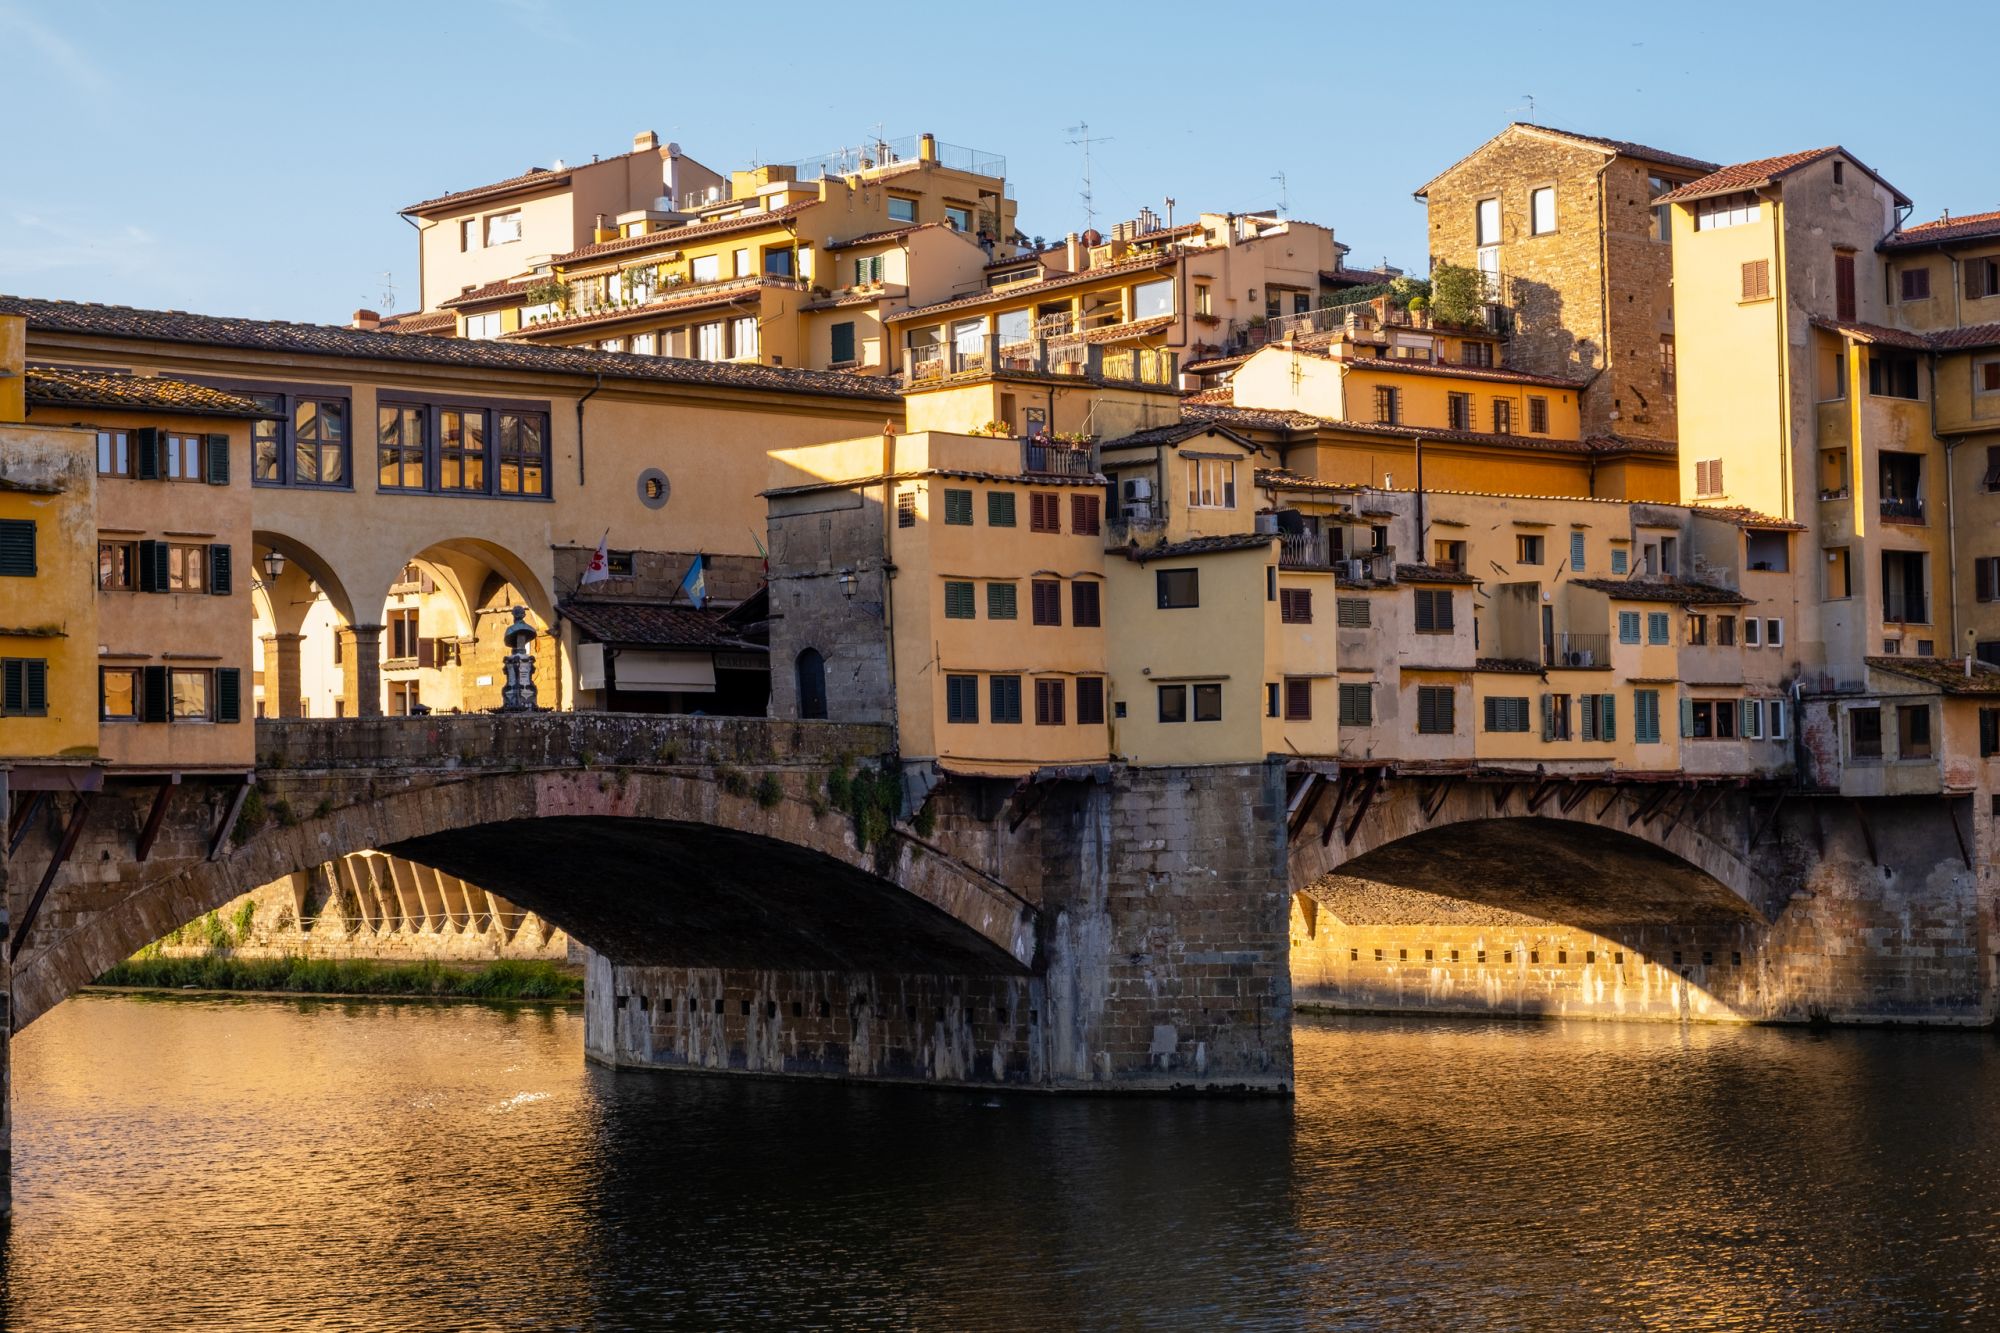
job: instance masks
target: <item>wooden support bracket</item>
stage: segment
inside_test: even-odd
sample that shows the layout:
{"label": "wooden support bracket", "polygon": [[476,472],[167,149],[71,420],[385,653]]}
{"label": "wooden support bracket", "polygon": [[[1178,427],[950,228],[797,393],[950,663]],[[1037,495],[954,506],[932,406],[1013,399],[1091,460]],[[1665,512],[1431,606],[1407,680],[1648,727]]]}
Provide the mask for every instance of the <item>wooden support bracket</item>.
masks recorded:
{"label": "wooden support bracket", "polygon": [[1601,784],[1593,780],[1574,784],[1574,790],[1564,796],[1559,807],[1561,813],[1568,814]]}
{"label": "wooden support bracket", "polygon": [[1957,801],[1949,800],[1944,803],[1948,821],[1951,825],[1964,865],[1969,871],[1972,867],[1972,860],[1965,837],[1958,825],[1956,817]]}
{"label": "wooden support bracket", "polygon": [[1746,847],[1746,855],[1757,847],[1765,835],[1774,825],[1790,794],[1789,790],[1781,790],[1776,800],[1762,821],[1757,827]]}
{"label": "wooden support bracket", "polygon": [[1675,788],[1661,783],[1647,798],[1640,802],[1636,809],[1626,817],[1626,824],[1629,829],[1643,819],[1649,818],[1658,807],[1674,792]]}
{"label": "wooden support bracket", "polygon": [[49,795],[45,790],[23,793],[24,799],[14,814],[7,833],[7,852],[10,857],[19,850],[39,813],[46,805]]}
{"label": "wooden support bracket", "polygon": [[1872,829],[1860,801],[1849,797],[1849,803],[1862,833],[1867,852],[1871,861],[1879,867],[1881,863]]}
{"label": "wooden support bracket", "polygon": [[1446,777],[1439,780],[1432,791],[1425,799],[1422,806],[1422,813],[1426,824],[1433,822],[1457,781],[1456,777]]}
{"label": "wooden support bracket", "polygon": [[52,885],[76,847],[96,794],[84,791],[76,796],[76,802],[56,848],[32,897],[9,941],[8,955],[10,963],[19,957],[21,950]]}
{"label": "wooden support bracket", "polygon": [[176,772],[163,779],[138,839],[136,850],[136,862],[143,863],[147,860],[155,843],[173,794],[182,779],[180,773]]}
{"label": "wooden support bracket", "polygon": [[1363,821],[1382,782],[1384,770],[1378,767],[1369,770],[1354,814],[1344,833],[1343,845],[1351,845]]}
{"label": "wooden support bracket", "polygon": [[1494,814],[1500,814],[1504,813],[1514,788],[1514,784],[1510,782],[1499,784],[1495,789],[1493,795]]}
{"label": "wooden support bracket", "polygon": [[242,777],[240,783],[230,798],[223,817],[211,841],[206,860],[213,861],[219,859],[232,833],[247,797],[253,786],[253,775],[245,773]]}
{"label": "wooden support bracket", "polygon": [[1527,814],[1535,814],[1539,809],[1562,784],[1563,780],[1558,778],[1548,778],[1541,781],[1531,793],[1526,803],[1525,810]]}
{"label": "wooden support bracket", "polygon": [[1338,826],[1339,817],[1349,795],[1356,784],[1356,770],[1343,768],[1336,790],[1333,804],[1327,815],[1321,834],[1322,847],[1329,846]]}

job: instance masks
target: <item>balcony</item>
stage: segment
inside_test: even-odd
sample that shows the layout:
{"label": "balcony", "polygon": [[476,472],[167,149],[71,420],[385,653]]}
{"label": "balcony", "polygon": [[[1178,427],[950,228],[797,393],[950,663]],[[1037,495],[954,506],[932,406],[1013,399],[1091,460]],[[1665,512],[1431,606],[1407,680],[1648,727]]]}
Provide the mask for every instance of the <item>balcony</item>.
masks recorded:
{"label": "balcony", "polygon": [[1327,534],[1308,530],[1296,532],[1280,532],[1280,567],[1294,569],[1325,569],[1331,567],[1331,552]]}
{"label": "balcony", "polygon": [[1551,667],[1591,669],[1610,669],[1610,638],[1609,634],[1563,633],[1544,645],[1544,665]]}
{"label": "balcony", "polygon": [[1066,444],[1026,438],[1023,442],[1023,473],[1057,476],[1086,477],[1095,475],[1098,470],[1098,456],[1095,444]]}
{"label": "balcony", "polygon": [[1178,355],[1166,349],[1110,349],[1085,342],[1080,337],[1007,339],[991,334],[955,338],[952,342],[904,349],[905,386],[937,385],[961,377],[1009,373],[1082,378],[1109,383],[1173,389],[1178,379]]}
{"label": "balcony", "polygon": [[1923,499],[1885,496],[1880,501],[1880,516],[1887,521],[1918,524],[1926,523]]}

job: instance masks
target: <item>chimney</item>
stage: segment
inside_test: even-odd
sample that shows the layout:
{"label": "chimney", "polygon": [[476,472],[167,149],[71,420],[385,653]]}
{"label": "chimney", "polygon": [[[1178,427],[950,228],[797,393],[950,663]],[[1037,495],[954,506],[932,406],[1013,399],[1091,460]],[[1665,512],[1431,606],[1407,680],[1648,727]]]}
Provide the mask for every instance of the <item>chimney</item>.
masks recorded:
{"label": "chimney", "polygon": [[633,152],[656,150],[659,146],[659,141],[656,132],[649,130],[636,133],[633,138]]}
{"label": "chimney", "polygon": [[1082,257],[1080,236],[1075,232],[1069,232],[1066,238],[1066,265],[1070,272],[1079,272],[1082,268]]}
{"label": "chimney", "polygon": [[381,318],[378,312],[371,309],[362,308],[354,310],[350,326],[354,329],[366,331],[374,331],[379,329]]}
{"label": "chimney", "polygon": [[920,161],[934,162],[938,160],[937,144],[934,133],[924,133],[919,136],[918,145],[918,156]]}
{"label": "chimney", "polygon": [[594,242],[603,242],[618,238],[617,229],[607,226],[607,215],[598,212],[595,216],[593,238]]}

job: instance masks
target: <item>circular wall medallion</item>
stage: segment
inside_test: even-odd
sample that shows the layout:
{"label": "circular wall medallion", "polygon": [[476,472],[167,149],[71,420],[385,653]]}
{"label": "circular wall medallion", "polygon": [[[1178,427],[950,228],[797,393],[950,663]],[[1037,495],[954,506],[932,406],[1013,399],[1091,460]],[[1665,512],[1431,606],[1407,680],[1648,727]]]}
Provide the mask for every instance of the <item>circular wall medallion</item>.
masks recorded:
{"label": "circular wall medallion", "polygon": [[670,484],[665,474],[657,468],[648,468],[639,475],[637,486],[638,495],[642,503],[652,509],[663,508],[668,502],[671,492]]}

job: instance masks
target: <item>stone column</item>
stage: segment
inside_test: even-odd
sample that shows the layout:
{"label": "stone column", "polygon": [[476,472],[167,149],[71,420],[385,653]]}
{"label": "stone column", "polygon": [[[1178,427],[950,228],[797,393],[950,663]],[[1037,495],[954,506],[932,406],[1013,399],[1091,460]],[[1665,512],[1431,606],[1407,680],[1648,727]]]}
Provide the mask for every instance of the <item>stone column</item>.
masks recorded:
{"label": "stone column", "polygon": [[304,701],[302,695],[301,652],[302,635],[298,633],[276,633],[263,636],[263,676],[266,716],[274,718],[296,718],[304,715]]}
{"label": "stone column", "polygon": [[350,717],[381,717],[383,710],[380,641],[383,625],[348,625],[339,631],[342,640],[343,691],[346,715]]}

